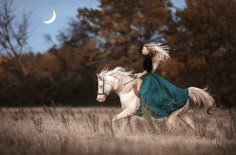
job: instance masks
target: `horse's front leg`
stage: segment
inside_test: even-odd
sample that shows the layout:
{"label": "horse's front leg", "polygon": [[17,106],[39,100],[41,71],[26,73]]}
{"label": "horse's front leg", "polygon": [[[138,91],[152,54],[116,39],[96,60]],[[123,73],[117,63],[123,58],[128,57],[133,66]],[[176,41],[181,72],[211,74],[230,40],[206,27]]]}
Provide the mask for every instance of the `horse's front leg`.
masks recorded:
{"label": "horse's front leg", "polygon": [[[112,121],[113,126],[114,124],[117,120],[122,119],[122,124],[120,130],[121,131],[123,131],[121,132],[125,131],[126,128],[129,124],[129,120],[132,115],[133,115],[135,114],[129,111],[131,110],[126,109],[124,110],[113,118]],[[127,119],[124,119],[125,118]]]}
{"label": "horse's front leg", "polygon": [[133,113],[135,112],[133,112],[126,108],[127,109],[125,109],[120,113],[113,118],[112,120],[113,122],[122,118],[129,117],[135,114]]}

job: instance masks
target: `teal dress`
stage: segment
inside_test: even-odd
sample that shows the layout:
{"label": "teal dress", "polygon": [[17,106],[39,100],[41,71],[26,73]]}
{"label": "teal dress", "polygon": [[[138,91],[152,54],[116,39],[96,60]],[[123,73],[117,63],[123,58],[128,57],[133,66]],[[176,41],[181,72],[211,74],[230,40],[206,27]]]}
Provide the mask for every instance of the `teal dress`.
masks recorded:
{"label": "teal dress", "polygon": [[143,108],[146,107],[151,113],[153,117],[157,118],[161,118],[165,117],[169,115],[173,112],[183,107],[185,104],[188,98],[188,89],[182,89],[177,87],[171,83],[160,76],[152,72],[152,62],[151,58],[148,57],[144,59],[143,68],[149,72],[149,73],[142,77],[143,82],[139,92],[140,94],[141,101],[140,106],[136,112],[137,115],[143,115]]}

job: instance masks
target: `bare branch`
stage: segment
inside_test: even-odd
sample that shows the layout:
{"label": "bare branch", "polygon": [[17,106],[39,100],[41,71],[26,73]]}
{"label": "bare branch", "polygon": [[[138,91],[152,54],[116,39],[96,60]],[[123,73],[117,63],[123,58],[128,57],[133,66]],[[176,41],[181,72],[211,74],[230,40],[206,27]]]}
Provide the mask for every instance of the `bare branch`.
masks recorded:
{"label": "bare branch", "polygon": [[17,19],[15,14],[13,11],[13,0],[0,0],[0,36],[1,34],[0,41],[0,46],[1,52],[0,50],[1,55],[8,54],[6,55],[11,55],[17,57],[18,57],[24,52],[26,45],[27,47],[28,31],[29,24],[28,20],[28,16],[24,15],[22,17],[19,21],[21,22],[17,23]]}

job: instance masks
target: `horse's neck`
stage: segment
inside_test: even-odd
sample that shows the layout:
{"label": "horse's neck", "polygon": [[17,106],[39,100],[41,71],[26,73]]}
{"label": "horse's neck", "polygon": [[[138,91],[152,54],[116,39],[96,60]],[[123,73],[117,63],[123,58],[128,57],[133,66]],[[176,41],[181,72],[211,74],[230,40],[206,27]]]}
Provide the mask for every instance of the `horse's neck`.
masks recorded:
{"label": "horse's neck", "polygon": [[132,90],[134,85],[132,81],[133,80],[132,78],[127,76],[127,77],[124,78],[117,81],[118,82],[117,85],[118,86],[116,90],[114,90],[119,96],[123,94],[125,94],[131,91]]}
{"label": "horse's neck", "polygon": [[[122,109],[125,109],[129,107],[130,108],[135,108],[135,110],[137,109],[139,102],[137,102],[138,99],[134,92],[134,85],[136,84],[136,80],[132,80],[134,79],[130,77],[126,78],[122,79],[124,80],[120,80],[118,84],[119,86],[117,90],[115,90],[115,93],[119,96],[121,104]],[[133,106],[130,106],[131,105]]]}

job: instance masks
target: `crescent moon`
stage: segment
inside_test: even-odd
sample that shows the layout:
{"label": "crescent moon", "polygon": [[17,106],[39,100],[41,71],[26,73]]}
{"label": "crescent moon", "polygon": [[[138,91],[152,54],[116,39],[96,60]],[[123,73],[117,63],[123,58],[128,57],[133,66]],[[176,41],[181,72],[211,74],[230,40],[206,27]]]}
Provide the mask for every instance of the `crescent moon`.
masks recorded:
{"label": "crescent moon", "polygon": [[53,10],[52,9],[53,15],[49,20],[43,22],[46,24],[50,24],[54,22],[56,18],[56,12]]}

